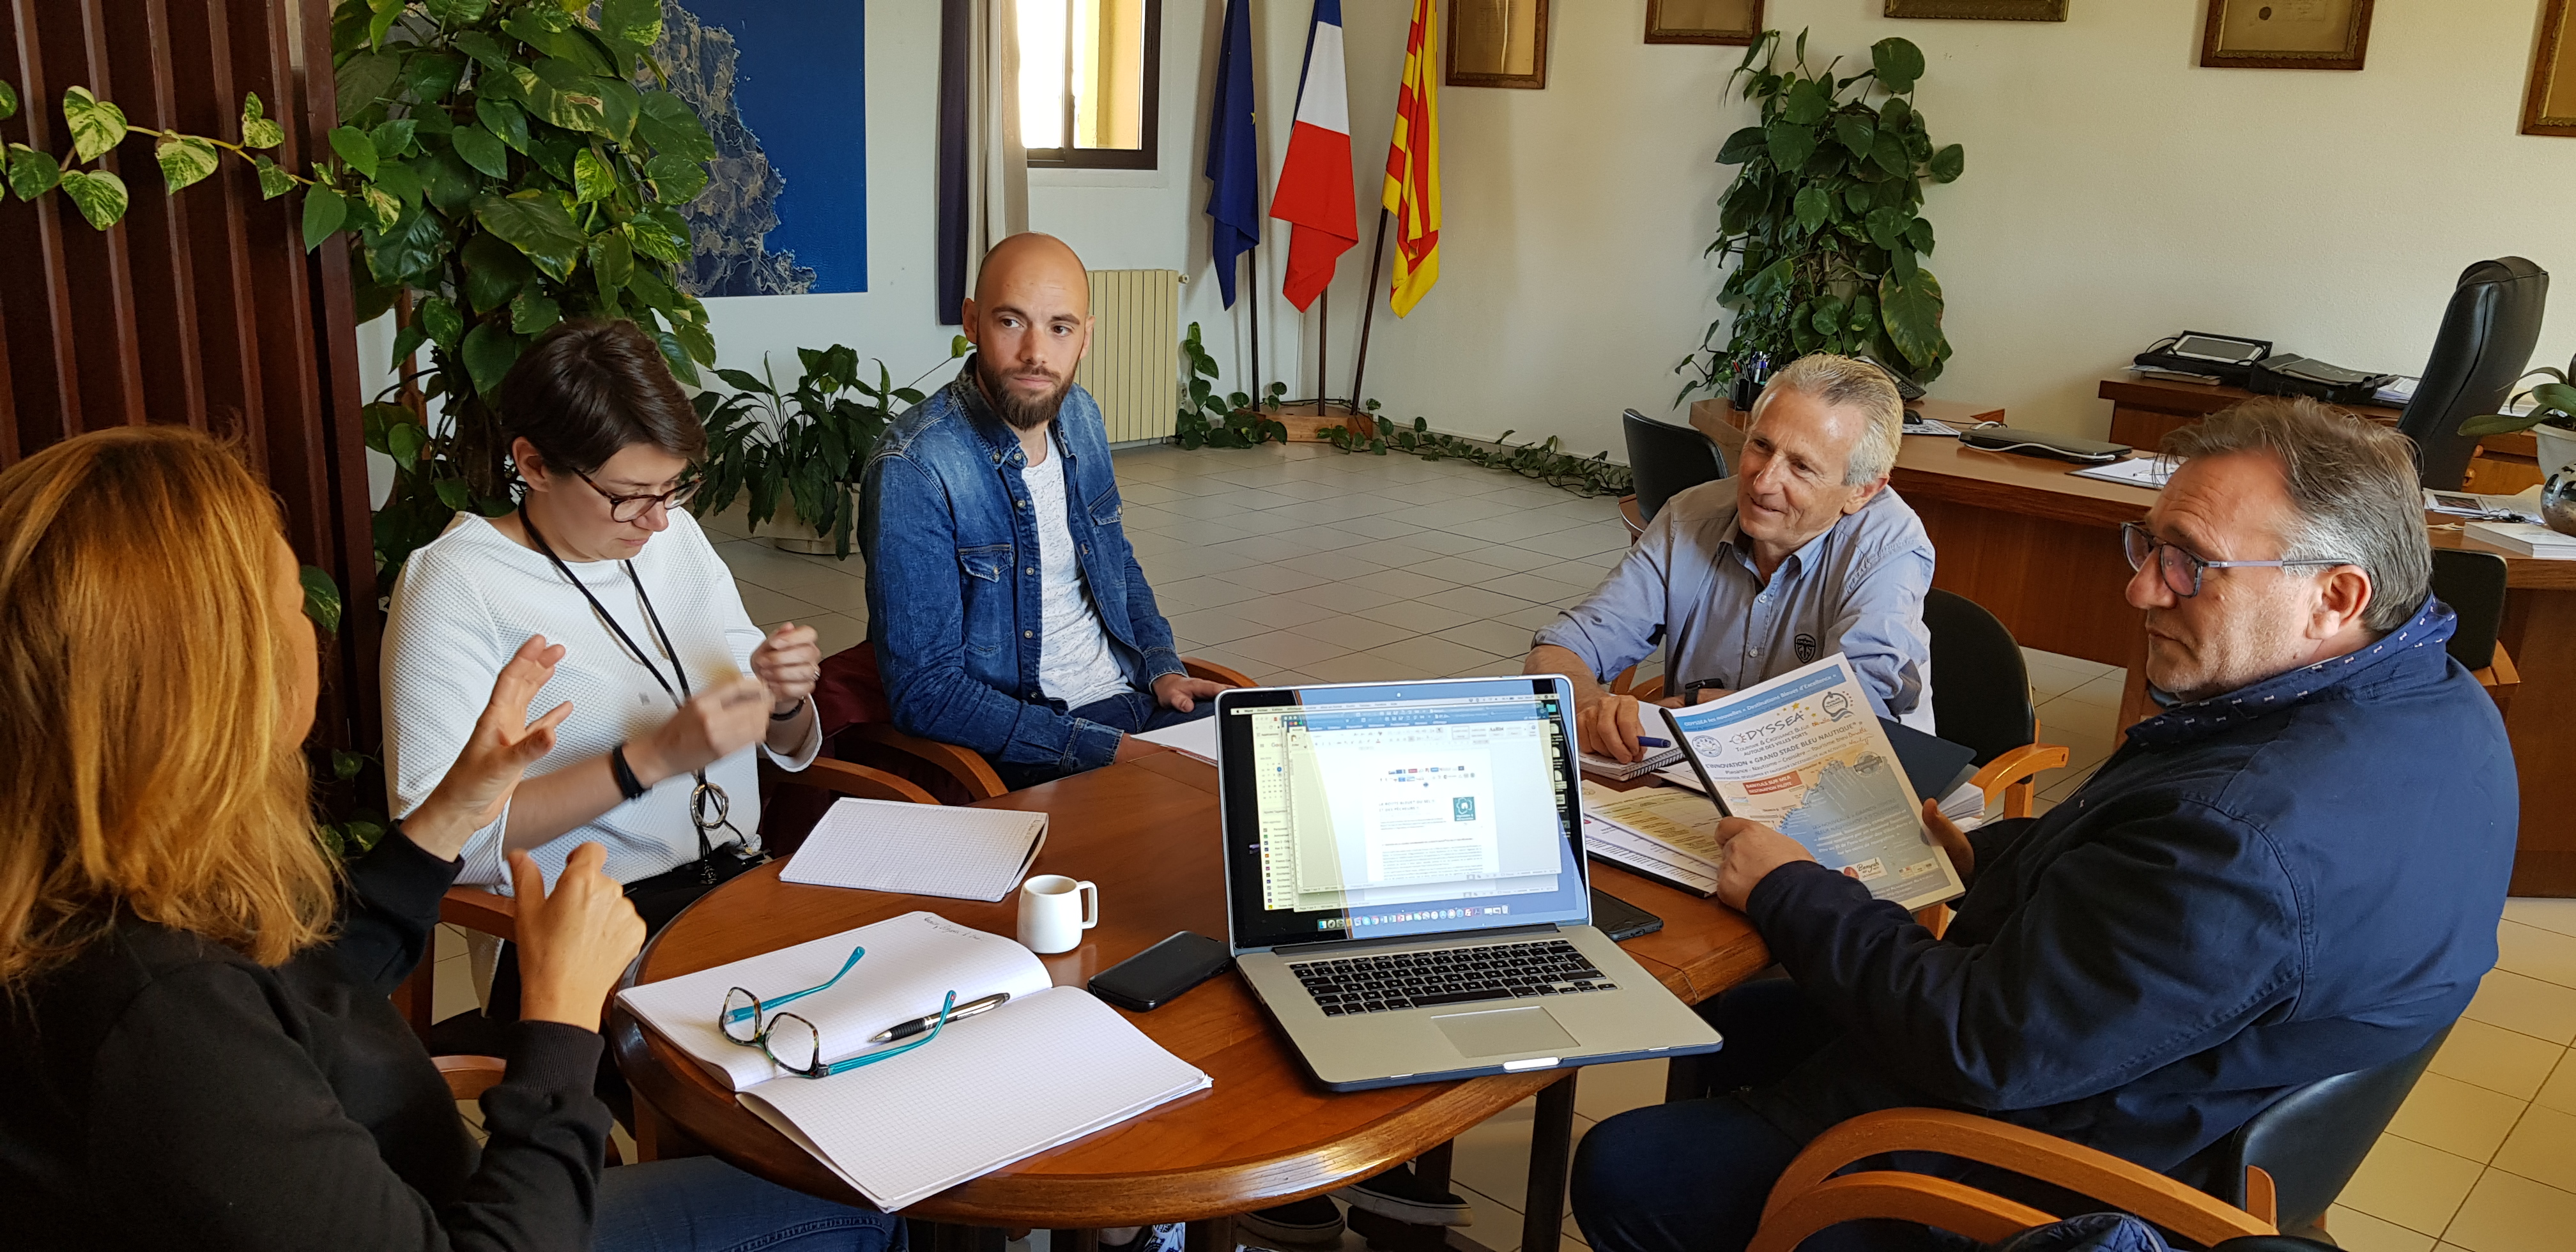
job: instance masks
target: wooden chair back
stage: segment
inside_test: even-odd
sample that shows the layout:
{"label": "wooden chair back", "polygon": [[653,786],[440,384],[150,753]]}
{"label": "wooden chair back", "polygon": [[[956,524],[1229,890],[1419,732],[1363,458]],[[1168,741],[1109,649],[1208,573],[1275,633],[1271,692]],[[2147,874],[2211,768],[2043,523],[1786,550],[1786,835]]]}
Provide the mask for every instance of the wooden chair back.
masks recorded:
{"label": "wooden chair back", "polygon": [[[1846,1121],[1820,1136],[1798,1155],[1774,1186],[1749,1252],[1791,1252],[1817,1231],[1851,1220],[1885,1218],[1924,1223],[1991,1244],[2060,1217],[1952,1180],[1892,1170],[1840,1171],[1859,1161],[1894,1152],[1932,1152],[1991,1165],[2070,1190],[2207,1246],[2235,1237],[2277,1235],[2269,1211],[2249,1212],[2117,1157],[2035,1131],[1959,1112],[1910,1108],[1878,1111]],[[2269,1210],[2268,1178],[2254,1190],[2263,1209]]]}

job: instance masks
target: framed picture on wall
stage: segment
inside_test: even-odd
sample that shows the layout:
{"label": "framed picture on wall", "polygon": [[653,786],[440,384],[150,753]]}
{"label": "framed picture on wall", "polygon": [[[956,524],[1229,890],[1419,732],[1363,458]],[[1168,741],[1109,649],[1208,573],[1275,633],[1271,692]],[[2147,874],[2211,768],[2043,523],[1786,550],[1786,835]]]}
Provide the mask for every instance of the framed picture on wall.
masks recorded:
{"label": "framed picture on wall", "polygon": [[2208,0],[2201,67],[2362,70],[2373,0]]}
{"label": "framed picture on wall", "polygon": [[1647,0],[1645,44],[1689,44],[1749,46],[1762,30],[1763,0]]}
{"label": "framed picture on wall", "polygon": [[1896,18],[1954,19],[2063,22],[2067,20],[2068,0],[1885,0],[1883,16]]}
{"label": "framed picture on wall", "polygon": [[2576,137],[2576,48],[2566,36],[2570,0],[2547,0],[2536,42],[2520,130],[2530,135]]}
{"label": "framed picture on wall", "polygon": [[1550,0],[1451,0],[1445,83],[1450,86],[1543,89],[1545,85],[1548,9]]}

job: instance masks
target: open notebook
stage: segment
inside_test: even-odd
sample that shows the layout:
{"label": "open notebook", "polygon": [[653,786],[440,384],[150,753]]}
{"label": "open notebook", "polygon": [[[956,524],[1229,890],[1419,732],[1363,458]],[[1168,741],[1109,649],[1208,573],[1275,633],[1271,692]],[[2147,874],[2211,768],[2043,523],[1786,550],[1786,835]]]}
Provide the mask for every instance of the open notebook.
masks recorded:
{"label": "open notebook", "polygon": [[843,797],[828,809],[780,874],[785,882],[998,902],[1017,887],[1043,846],[1048,821],[1044,813],[918,804]]}
{"label": "open notebook", "polygon": [[[808,1150],[874,1204],[890,1211],[1211,1085],[1209,1077],[1157,1045],[1114,1010],[1076,987],[1054,987],[1034,954],[1007,938],[964,927],[927,912],[916,912],[738,962],[628,989],[619,999],[646,1024],[734,1090],[743,1105]],[[778,1073],[759,1049],[734,1043],[717,1028],[725,996],[735,986],[769,997],[814,986],[840,969],[854,947],[865,947],[866,956],[833,989],[795,1001],[788,1009],[815,1023],[827,1061],[890,1045],[867,1042],[889,1026],[935,1013],[950,990],[961,1004],[998,991],[1012,996],[1000,1009],[949,1024],[932,1042],[898,1057],[818,1080]]]}

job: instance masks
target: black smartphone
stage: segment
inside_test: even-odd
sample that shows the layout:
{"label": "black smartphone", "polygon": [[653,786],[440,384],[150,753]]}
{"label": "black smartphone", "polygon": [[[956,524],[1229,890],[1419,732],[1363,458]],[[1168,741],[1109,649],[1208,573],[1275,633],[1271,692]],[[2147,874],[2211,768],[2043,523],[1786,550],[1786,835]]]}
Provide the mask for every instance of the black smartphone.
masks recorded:
{"label": "black smartphone", "polygon": [[1591,891],[1593,925],[1614,941],[1621,941],[1662,930],[1664,923],[1663,919],[1643,909],[1605,893],[1595,887]]}
{"label": "black smartphone", "polygon": [[1095,976],[1088,982],[1089,991],[1114,1004],[1139,1012],[1154,1010],[1229,967],[1233,960],[1226,944],[1195,932],[1181,931]]}

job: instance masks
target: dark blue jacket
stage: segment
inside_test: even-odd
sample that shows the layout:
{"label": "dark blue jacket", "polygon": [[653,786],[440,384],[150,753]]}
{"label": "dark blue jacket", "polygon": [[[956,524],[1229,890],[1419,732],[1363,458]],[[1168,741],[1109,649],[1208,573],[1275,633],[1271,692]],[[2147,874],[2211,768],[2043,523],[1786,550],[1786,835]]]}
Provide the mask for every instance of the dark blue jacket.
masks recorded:
{"label": "dark blue jacket", "polygon": [[1846,1033],[1788,1078],[1747,1096],[1769,1118],[1802,1139],[1861,1111],[1925,1105],[1973,1111],[2060,1136],[2199,1183],[2182,1165],[2291,1087],[2410,1054],[2461,1013],[2497,955],[2496,935],[2516,840],[2518,803],[2512,751],[2491,698],[2442,648],[2456,625],[2450,608],[2430,599],[2408,623],[2365,649],[2142,721],[2092,779],[2050,813],[1977,831],[1973,884],[1941,941],[1854,881],[1807,862],[1783,867],[1756,885],[1747,912],[1784,967]]}
{"label": "dark blue jacket", "polygon": [[[978,389],[972,357],[954,381],[901,416],[876,442],[863,475],[859,534],[866,562],[870,636],[896,725],[907,733],[964,746],[1000,761],[1052,764],[1066,773],[1108,764],[1122,737],[1117,729],[1070,716],[1038,691],[1044,593],[1021,444]],[[1069,388],[1053,425],[1053,454],[1063,458],[1069,526],[1089,598],[1130,684],[1141,691],[1163,674],[1184,672],[1167,625],[1122,529],[1121,504],[1102,421],[1092,397],[1076,385]]]}

